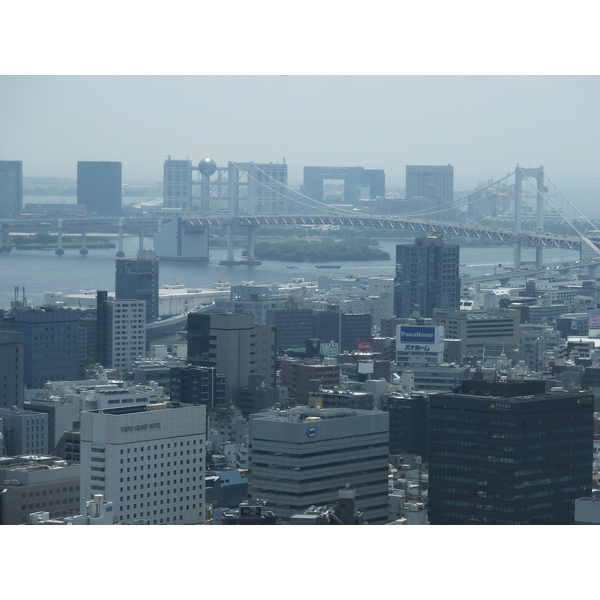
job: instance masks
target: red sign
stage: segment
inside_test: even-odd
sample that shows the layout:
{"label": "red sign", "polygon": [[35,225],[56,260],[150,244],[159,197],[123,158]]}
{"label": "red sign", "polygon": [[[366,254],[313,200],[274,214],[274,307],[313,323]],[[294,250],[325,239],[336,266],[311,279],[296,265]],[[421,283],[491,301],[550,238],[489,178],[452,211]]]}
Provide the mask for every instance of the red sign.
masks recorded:
{"label": "red sign", "polygon": [[356,350],[359,351],[365,351],[370,352],[372,349],[372,341],[357,341],[356,344]]}

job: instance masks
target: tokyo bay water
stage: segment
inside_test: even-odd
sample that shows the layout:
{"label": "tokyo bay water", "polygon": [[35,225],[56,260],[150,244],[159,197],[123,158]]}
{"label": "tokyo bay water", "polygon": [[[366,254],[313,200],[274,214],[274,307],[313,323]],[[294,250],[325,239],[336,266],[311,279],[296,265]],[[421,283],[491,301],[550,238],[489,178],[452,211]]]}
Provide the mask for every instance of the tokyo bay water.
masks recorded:
{"label": "tokyo bay water", "polygon": [[[0,308],[8,308],[15,294],[15,287],[19,287],[19,298],[24,287],[27,300],[34,305],[43,304],[45,292],[77,293],[83,290],[99,290],[114,291],[116,249],[89,249],[89,255],[80,255],[77,248],[65,249],[64,256],[57,256],[53,250],[15,250],[0,255]],[[160,285],[179,283],[190,288],[209,288],[219,280],[237,285],[245,281],[253,281],[258,284],[277,282],[288,282],[292,277],[315,281],[320,274],[339,278],[348,275],[393,277],[395,269],[395,246],[400,243],[413,243],[405,238],[400,240],[380,240],[379,248],[388,252],[392,259],[360,262],[340,262],[341,269],[316,269],[313,263],[292,263],[280,261],[266,260],[261,265],[249,266],[222,266],[217,263],[227,258],[227,250],[223,248],[210,249],[210,261],[206,263],[160,261]],[[494,272],[494,268],[501,270],[498,265],[511,266],[513,262],[513,247],[482,247],[464,246],[460,251],[461,272],[475,276]],[[579,260],[579,252],[555,248],[544,250],[544,259],[547,264]],[[139,237],[127,235],[124,240],[125,257],[135,257],[139,246]],[[532,262],[535,258],[535,249],[527,248],[522,251],[522,260]],[[152,238],[144,238],[144,249],[152,248]],[[236,247],[234,256],[241,259],[242,249]]]}

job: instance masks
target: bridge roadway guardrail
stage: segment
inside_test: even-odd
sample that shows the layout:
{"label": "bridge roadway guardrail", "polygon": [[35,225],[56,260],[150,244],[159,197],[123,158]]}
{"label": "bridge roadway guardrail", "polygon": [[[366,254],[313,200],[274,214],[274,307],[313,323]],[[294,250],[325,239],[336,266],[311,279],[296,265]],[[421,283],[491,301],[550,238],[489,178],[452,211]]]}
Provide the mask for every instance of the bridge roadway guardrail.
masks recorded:
{"label": "bridge roadway guardrail", "polygon": [[[555,247],[576,250],[580,249],[582,240],[578,237],[539,232],[523,232],[516,234],[511,230],[425,220],[391,217],[333,215],[235,216],[231,218],[222,215],[206,216],[182,215],[190,223],[200,225],[221,227],[231,224],[236,228],[295,225],[328,225],[346,227],[366,227],[378,229],[387,229],[410,230],[421,233],[441,232],[447,235],[475,239],[494,240],[506,243],[520,242],[524,247]],[[129,232],[136,232],[168,222],[173,216],[151,216],[147,217],[84,217],[72,218],[8,219],[0,220],[0,229],[4,234],[22,232],[57,231],[60,227],[64,233],[73,232],[119,232],[120,227]]]}

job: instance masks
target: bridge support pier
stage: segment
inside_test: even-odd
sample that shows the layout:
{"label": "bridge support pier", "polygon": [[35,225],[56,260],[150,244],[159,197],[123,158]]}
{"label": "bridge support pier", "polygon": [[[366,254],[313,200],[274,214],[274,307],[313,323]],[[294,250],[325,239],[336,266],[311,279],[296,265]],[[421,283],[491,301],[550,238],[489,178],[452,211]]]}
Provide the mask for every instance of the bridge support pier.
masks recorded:
{"label": "bridge support pier", "polygon": [[[515,236],[521,235],[522,205],[522,181],[527,177],[535,177],[537,190],[536,201],[536,228],[538,232],[543,231],[544,200],[542,191],[544,186],[544,173],[543,166],[533,169],[529,168],[525,169],[521,168],[517,165],[515,172],[515,205],[514,232]],[[515,269],[519,269],[521,265],[521,245],[520,241],[515,241]],[[536,248],[536,267],[542,268],[543,264],[543,247],[540,246]]]}
{"label": "bridge support pier", "polygon": [[124,228],[122,219],[119,220],[118,239],[118,250],[116,254],[117,258],[121,258],[125,256],[123,249]]}
{"label": "bridge support pier", "polygon": [[589,265],[586,267],[589,276],[595,276],[598,265]]}
{"label": "bridge support pier", "polygon": [[11,252],[10,240],[8,226],[3,224],[0,229],[0,253]]}
{"label": "bridge support pier", "polygon": [[259,265],[263,262],[255,259],[254,254],[254,246],[255,242],[254,233],[255,226],[248,226],[248,241],[247,260],[242,260],[240,264],[251,265]]}
{"label": "bridge support pier", "polygon": [[520,269],[521,265],[521,240],[518,240],[514,242],[514,268],[515,270]]}
{"label": "bridge support pier", "polygon": [[219,265],[230,266],[234,266],[242,264],[241,262],[234,259],[234,252],[233,229],[233,225],[230,221],[227,226],[227,235],[228,233],[227,242],[227,259],[225,260],[219,261]]}
{"label": "bridge support pier", "polygon": [[536,246],[536,268],[540,269],[543,268],[543,247],[539,246]]}
{"label": "bridge support pier", "polygon": [[62,239],[62,220],[58,220],[57,241],[57,249],[55,250],[55,254],[60,256],[64,254],[64,250],[62,244],[63,240]]}
{"label": "bridge support pier", "polygon": [[86,247],[86,232],[81,233],[81,247],[79,251],[80,255],[87,255],[89,252]]}

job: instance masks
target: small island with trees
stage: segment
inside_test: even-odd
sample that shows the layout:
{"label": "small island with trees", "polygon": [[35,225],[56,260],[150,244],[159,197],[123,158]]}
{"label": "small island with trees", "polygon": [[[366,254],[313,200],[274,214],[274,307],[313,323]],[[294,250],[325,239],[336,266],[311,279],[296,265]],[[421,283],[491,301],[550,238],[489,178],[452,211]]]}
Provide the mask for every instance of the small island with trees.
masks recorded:
{"label": "small island with trees", "polygon": [[291,240],[276,243],[262,242],[256,244],[254,251],[255,257],[259,259],[293,262],[321,262],[390,260],[389,253],[379,249],[370,247],[367,238],[357,238],[340,241],[325,239],[321,241]]}

